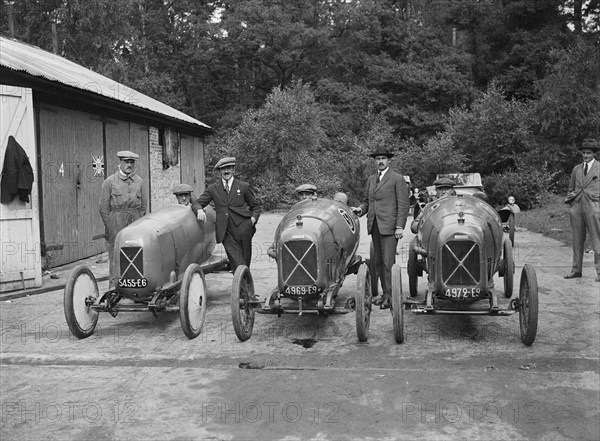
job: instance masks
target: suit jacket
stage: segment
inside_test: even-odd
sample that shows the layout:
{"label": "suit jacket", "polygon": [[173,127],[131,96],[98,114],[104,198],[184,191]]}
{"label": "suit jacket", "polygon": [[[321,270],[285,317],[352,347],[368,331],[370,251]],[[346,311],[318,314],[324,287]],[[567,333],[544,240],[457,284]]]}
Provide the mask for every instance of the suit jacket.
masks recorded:
{"label": "suit jacket", "polygon": [[379,230],[382,235],[390,235],[394,233],[397,226],[404,228],[409,212],[409,189],[407,184],[402,175],[388,169],[379,184],[376,183],[377,175],[373,175],[368,178],[367,183],[366,197],[360,207],[363,214],[368,213],[368,231],[370,235],[375,217]]}
{"label": "suit jacket", "polygon": [[595,161],[585,177],[583,171],[584,166],[583,163],[577,164],[573,169],[568,189],[568,193],[564,203],[579,202],[583,198],[593,202],[600,202],[600,164],[598,160],[594,160]]}
{"label": "suit jacket", "polygon": [[253,216],[257,222],[260,215],[260,207],[248,183],[234,178],[229,193],[227,193],[222,184],[222,180],[209,186],[205,191],[192,205],[192,209],[196,215],[199,208],[204,208],[212,201],[214,201],[216,216],[216,225],[215,229],[217,242],[221,243],[225,235],[229,218],[235,226],[239,226],[242,221],[248,220]]}
{"label": "suit jacket", "polygon": [[15,196],[19,195],[19,199],[24,202],[29,202],[29,195],[31,194],[34,178],[32,167],[25,151],[15,139],[13,136],[9,136],[2,172],[2,179],[0,185],[0,202],[6,204],[11,202]]}

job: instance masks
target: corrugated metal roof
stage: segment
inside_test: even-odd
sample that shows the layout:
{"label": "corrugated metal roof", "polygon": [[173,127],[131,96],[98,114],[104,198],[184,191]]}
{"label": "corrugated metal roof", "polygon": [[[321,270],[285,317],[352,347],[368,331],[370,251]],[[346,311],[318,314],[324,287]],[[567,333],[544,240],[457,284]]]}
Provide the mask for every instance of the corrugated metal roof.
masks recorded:
{"label": "corrugated metal roof", "polygon": [[136,107],[142,108],[165,116],[210,129],[209,126],[190,116],[109,78],[59,56],[48,52],[34,46],[11,39],[0,37],[0,65],[11,70],[25,72],[29,75],[42,78],[81,90],[94,95],[100,95]]}

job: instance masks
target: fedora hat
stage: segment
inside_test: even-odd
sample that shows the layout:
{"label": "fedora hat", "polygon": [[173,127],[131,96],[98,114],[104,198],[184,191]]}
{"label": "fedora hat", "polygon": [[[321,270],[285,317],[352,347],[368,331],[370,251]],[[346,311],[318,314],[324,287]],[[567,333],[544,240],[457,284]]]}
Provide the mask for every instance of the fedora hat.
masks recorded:
{"label": "fedora hat", "polygon": [[386,156],[389,158],[393,157],[395,155],[390,150],[384,147],[379,147],[376,151],[370,154],[371,157],[382,156]]}
{"label": "fedora hat", "polygon": [[595,151],[596,151],[600,150],[600,146],[597,141],[593,138],[587,138],[585,139],[584,139],[580,148],[579,149],[581,150],[585,149],[589,149]]}

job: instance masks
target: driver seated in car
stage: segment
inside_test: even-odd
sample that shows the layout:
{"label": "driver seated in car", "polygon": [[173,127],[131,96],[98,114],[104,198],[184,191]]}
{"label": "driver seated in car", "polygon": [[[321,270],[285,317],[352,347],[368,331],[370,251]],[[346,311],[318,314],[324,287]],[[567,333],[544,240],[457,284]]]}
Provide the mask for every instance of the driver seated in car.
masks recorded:
{"label": "driver seated in car", "polygon": [[295,189],[295,191],[301,201],[303,200],[315,198],[317,197],[317,188],[315,185],[311,184],[302,184]]}
{"label": "driver seated in car", "polygon": [[454,189],[455,183],[452,179],[448,178],[441,178],[433,182],[436,190],[437,200],[443,197],[457,195]]}

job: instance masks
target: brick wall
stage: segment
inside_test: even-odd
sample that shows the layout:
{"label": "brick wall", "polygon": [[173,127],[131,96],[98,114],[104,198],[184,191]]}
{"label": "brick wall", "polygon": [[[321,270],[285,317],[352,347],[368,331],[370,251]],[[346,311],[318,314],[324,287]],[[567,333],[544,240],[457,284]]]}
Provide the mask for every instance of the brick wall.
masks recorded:
{"label": "brick wall", "polygon": [[163,160],[162,145],[159,144],[159,130],[155,127],[150,127],[149,131],[150,149],[150,187],[151,211],[155,211],[170,204],[176,204],[177,200],[171,191],[172,187],[180,182],[181,171],[180,166],[181,160],[178,164],[167,169],[163,169]]}

